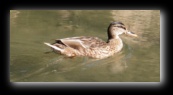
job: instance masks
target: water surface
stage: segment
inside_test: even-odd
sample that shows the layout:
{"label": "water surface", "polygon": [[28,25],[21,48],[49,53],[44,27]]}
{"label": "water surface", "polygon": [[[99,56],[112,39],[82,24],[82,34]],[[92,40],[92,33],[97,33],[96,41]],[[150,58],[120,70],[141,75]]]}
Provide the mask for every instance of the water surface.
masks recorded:
{"label": "water surface", "polygon": [[[10,80],[12,82],[160,82],[160,10],[74,10],[11,10],[10,13],[10,66],[9,64]],[[124,46],[121,52],[110,57],[105,59],[97,60],[85,57],[65,58],[61,55],[53,53],[50,48],[43,44],[43,42],[48,42],[52,43],[56,39],[68,37],[79,36],[96,36],[106,41],[107,39],[107,35],[106,31],[108,26],[112,21],[121,21],[126,25],[128,29],[134,32],[140,37],[134,38],[124,35],[121,36]]]}

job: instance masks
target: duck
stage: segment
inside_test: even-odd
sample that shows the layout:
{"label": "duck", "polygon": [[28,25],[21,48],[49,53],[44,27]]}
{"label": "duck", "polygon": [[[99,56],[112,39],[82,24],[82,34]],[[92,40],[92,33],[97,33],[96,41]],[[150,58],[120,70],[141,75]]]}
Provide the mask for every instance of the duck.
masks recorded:
{"label": "duck", "polygon": [[137,37],[137,34],[128,30],[122,22],[116,21],[118,22],[111,22],[108,27],[107,30],[107,34],[108,38],[107,41],[103,41],[103,40],[97,37],[87,36],[69,37],[68,38],[56,39],[54,43],[52,44],[45,42],[43,43],[46,45],[52,48],[54,52],[58,53],[59,54],[65,55],[67,57],[85,56],[92,58],[101,59],[111,56],[112,56],[117,53],[123,48],[123,44],[122,40],[119,36],[123,34],[129,35],[133,37]]}

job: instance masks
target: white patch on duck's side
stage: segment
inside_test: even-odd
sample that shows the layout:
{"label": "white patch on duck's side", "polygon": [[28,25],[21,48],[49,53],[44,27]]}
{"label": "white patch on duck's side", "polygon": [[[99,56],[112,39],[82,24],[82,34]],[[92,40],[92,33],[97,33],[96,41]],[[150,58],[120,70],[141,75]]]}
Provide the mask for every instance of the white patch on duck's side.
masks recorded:
{"label": "white patch on duck's side", "polygon": [[49,43],[44,42],[44,44],[45,44],[50,47],[61,52],[65,51],[61,49],[53,45],[52,45]]}
{"label": "white patch on duck's side", "polygon": [[83,37],[85,36],[81,36],[79,37],[72,37],[60,39],[61,40],[77,40],[82,38]]}
{"label": "white patch on duck's side", "polygon": [[64,44],[70,47],[71,47],[71,44],[75,45],[79,47],[80,46],[84,48],[87,48],[83,43],[81,40],[77,39],[65,38],[67,39],[60,39]]}

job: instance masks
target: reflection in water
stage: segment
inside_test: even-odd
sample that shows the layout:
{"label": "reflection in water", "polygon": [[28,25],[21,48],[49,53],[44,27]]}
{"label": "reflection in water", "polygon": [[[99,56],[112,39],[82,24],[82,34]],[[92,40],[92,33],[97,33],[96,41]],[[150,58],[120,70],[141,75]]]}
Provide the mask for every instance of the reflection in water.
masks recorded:
{"label": "reflection in water", "polygon": [[[10,12],[10,81],[15,82],[81,82],[144,82],[159,82],[160,80],[160,11],[156,10],[114,10],[110,11],[106,10],[96,10],[98,11],[92,10],[68,10],[38,11],[15,10]],[[92,59],[85,57],[66,58],[63,56],[56,54],[52,52],[44,53],[51,50],[42,43],[47,41],[51,42],[58,38],[62,38],[76,36],[96,36],[102,39],[107,40],[106,32],[108,24],[113,21],[120,21],[124,23],[128,28],[130,30],[136,33],[140,37],[136,38],[132,38],[124,35],[121,36],[124,44],[122,51],[115,55],[101,60]]]}
{"label": "reflection in water", "polygon": [[[23,75],[23,76],[18,78],[14,78],[13,81],[17,81],[21,80],[28,81],[25,79],[27,79],[34,76],[40,75],[45,76],[54,73],[58,74],[61,73],[68,73],[72,71],[72,70],[79,69],[82,71],[85,71],[93,69],[105,69],[107,73],[108,72],[109,72],[113,74],[121,73],[128,67],[127,64],[129,62],[125,62],[130,58],[130,54],[131,50],[129,48],[125,48],[127,49],[124,49],[120,52],[111,57],[100,60],[96,59],[92,59],[87,57],[82,57],[68,58],[61,56],[54,58],[50,59],[46,65],[46,66],[43,67],[31,72],[31,71],[25,70],[33,66],[29,66],[31,65],[26,63],[30,62],[32,62],[28,60],[30,59],[31,60],[35,58],[30,58],[29,57],[31,56],[22,56],[18,57],[21,58],[14,61],[13,61],[16,65],[21,62],[17,62],[19,61],[22,61],[23,58],[29,58],[26,62],[24,62],[19,65],[26,68],[19,68],[21,69],[15,68],[15,70],[16,70],[24,74]],[[125,52],[128,52],[127,56],[126,54],[125,56]],[[37,63],[39,62],[34,62]]]}

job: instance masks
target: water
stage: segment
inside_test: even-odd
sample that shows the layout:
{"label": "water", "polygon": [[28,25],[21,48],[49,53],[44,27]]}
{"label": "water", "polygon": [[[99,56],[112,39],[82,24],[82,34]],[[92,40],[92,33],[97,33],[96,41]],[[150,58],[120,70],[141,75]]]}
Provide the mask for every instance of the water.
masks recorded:
{"label": "water", "polygon": [[[10,13],[10,66],[9,64],[10,80],[12,82],[160,82],[160,10],[87,10],[37,10],[33,11],[27,10],[11,10]],[[106,41],[107,39],[107,35],[106,31],[108,26],[112,21],[120,21],[124,23],[127,27],[127,28],[135,33],[140,37],[134,38],[124,35],[121,36],[124,44],[122,51],[115,55],[105,59],[97,60],[85,57],[65,58],[61,55],[56,54],[52,52],[50,48],[43,44],[43,42],[48,42],[52,43],[56,39],[68,37],[79,36],[96,36]]]}

